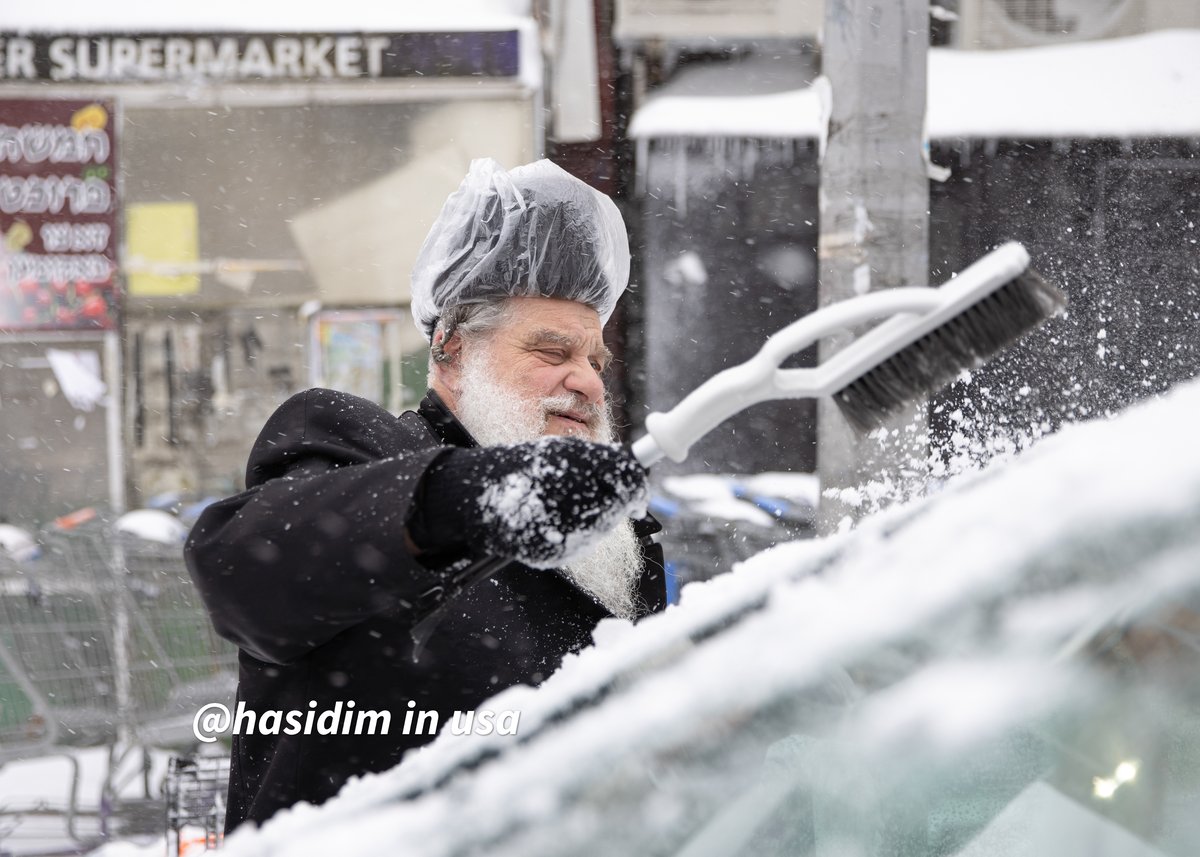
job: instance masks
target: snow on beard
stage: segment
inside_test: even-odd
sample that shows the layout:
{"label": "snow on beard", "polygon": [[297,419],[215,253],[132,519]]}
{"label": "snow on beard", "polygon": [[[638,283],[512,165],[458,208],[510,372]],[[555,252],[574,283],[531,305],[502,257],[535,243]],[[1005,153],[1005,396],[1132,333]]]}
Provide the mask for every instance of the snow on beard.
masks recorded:
{"label": "snow on beard", "polygon": [[[531,399],[495,380],[489,351],[485,346],[463,350],[456,414],[461,423],[482,446],[522,443],[543,437],[550,414],[569,410],[586,411],[589,424],[587,428],[581,426],[578,434],[586,440],[615,442],[610,409],[607,402],[601,407],[579,402],[579,397],[569,394]],[[641,569],[641,551],[630,521],[624,520],[584,555],[567,564],[564,570],[574,584],[595,598],[617,617],[632,619],[635,613],[634,588]]]}

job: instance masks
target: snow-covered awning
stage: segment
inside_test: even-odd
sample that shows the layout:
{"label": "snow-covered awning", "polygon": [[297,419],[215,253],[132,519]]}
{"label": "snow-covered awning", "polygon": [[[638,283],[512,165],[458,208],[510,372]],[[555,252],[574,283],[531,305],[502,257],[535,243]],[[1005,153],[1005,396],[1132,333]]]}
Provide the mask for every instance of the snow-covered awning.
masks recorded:
{"label": "snow-covered awning", "polygon": [[633,138],[646,139],[669,137],[815,138],[822,136],[825,121],[818,86],[811,85],[816,74],[815,62],[807,56],[782,61],[756,56],[737,63],[693,64],[683,69],[652,95],[634,114],[628,133]]}
{"label": "snow-covered awning", "polygon": [[335,3],[303,3],[251,2],[244,0],[207,0],[201,3],[172,3],[159,0],[125,0],[119,3],[97,3],[92,0],[57,0],[53,3],[7,3],[0,13],[0,31],[22,33],[119,33],[128,34],[165,32],[242,33],[285,33],[468,31],[517,28],[531,20],[530,0],[438,0],[424,3],[410,2],[389,3],[376,0],[341,0]]}
{"label": "snow-covered awning", "polygon": [[1200,30],[1173,30],[1120,39],[1006,51],[957,51],[940,49],[929,52],[927,126],[930,138],[1112,138],[1200,136]]}
{"label": "snow-covered awning", "polygon": [[635,113],[628,132],[631,137],[642,139],[685,136],[699,137],[818,138],[822,133],[824,119],[816,86],[811,86],[798,90],[757,95],[678,96],[666,95],[653,98]]}
{"label": "snow-covered awning", "polygon": [[222,0],[180,4],[141,0],[102,5],[86,0],[60,0],[54,3],[6,4],[0,12],[0,82],[17,86],[34,82],[126,84],[168,84],[201,80],[287,83],[293,81],[365,80],[405,78],[407,87],[419,79],[486,77],[508,86],[517,81],[526,92],[540,90],[543,78],[539,31],[531,12],[531,0],[438,0],[434,2],[381,3],[374,0],[343,0],[337,3],[293,3]]}
{"label": "snow-covered awning", "polygon": [[[939,48],[929,51],[927,127],[930,139],[972,138],[977,139],[1014,138],[1036,139],[1200,136],[1200,30],[1167,30],[1121,39],[1003,51],[963,51]],[[710,137],[817,138],[824,132],[821,103],[813,86],[784,92],[703,96],[673,94],[670,90],[650,100],[634,115],[629,134],[642,139],[685,136]]]}

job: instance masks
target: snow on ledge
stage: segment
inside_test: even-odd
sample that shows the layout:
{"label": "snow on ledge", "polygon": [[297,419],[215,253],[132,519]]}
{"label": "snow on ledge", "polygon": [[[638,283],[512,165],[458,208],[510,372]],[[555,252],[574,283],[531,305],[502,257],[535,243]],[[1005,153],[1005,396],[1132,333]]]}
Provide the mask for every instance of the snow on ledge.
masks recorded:
{"label": "snow on ledge", "polygon": [[1200,30],[1169,30],[1121,39],[1005,51],[957,51],[941,49],[930,52],[927,126],[930,138],[1067,138],[1200,136]]}
{"label": "snow on ledge", "polygon": [[[1113,138],[1200,136],[1200,30],[1166,30],[1127,38],[1003,51],[930,50],[928,65],[927,131],[930,138]],[[686,96],[666,94],[651,98],[635,114],[628,134],[643,139],[675,137],[820,138],[825,128],[821,101],[814,86],[789,91],[759,95]]]}
{"label": "snow on ledge", "polygon": [[656,138],[674,136],[716,137],[725,136],[775,138],[819,138],[825,126],[817,89],[812,86],[797,90],[759,95],[679,96],[668,95],[650,98],[635,114],[628,131],[630,138]]}

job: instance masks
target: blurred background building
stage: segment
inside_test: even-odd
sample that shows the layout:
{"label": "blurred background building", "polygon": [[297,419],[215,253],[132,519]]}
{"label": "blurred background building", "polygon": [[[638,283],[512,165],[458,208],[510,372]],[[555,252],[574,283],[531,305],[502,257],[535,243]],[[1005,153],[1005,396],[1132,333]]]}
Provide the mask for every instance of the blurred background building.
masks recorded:
{"label": "blurred background building", "polygon": [[[752,355],[766,335],[818,306],[821,153],[830,105],[819,82],[824,3],[798,0],[458,0],[421,7],[350,2],[290,14],[286,23],[249,4],[160,8],[140,3],[98,14],[84,5],[12,8],[0,13],[0,226],[8,265],[0,287],[0,517],[30,525],[90,503],[135,508],[155,498],[218,495],[239,489],[247,449],[271,410],[291,393],[318,383],[364,395],[397,412],[416,403],[424,389],[425,346],[407,316],[409,266],[438,207],[477,155],[512,165],[546,155],[619,200],[633,233],[634,285],[610,332],[622,361],[613,385],[632,435],[650,410],[665,410],[712,373]],[[1198,315],[1196,151],[1200,143],[1200,7],[1187,0],[959,0],[930,6],[927,131],[930,184],[929,281],[939,283],[1005,238],[1021,239],[1072,298],[1071,313],[934,403],[930,422],[935,447],[985,440],[997,421],[1039,431],[1159,391],[1198,367],[1190,330]],[[818,460],[812,403],[757,405],[702,441],[684,465],[663,464],[662,473],[814,471]],[[71,152],[48,155],[33,126],[48,128]]]}
{"label": "blurred background building", "polygon": [[[1200,311],[1197,155],[1200,137],[1200,6],[1187,0],[964,0],[931,4],[926,127],[930,182],[929,283],[941,283],[1005,239],[1025,242],[1039,268],[1068,291],[1070,311],[935,401],[930,413],[931,444],[947,458],[992,441],[996,432],[1023,435],[1051,430],[1063,421],[1104,413],[1194,374],[1200,366],[1192,332]],[[632,79],[629,133],[636,155],[631,191],[640,235],[646,323],[638,389],[648,410],[664,410],[716,370],[751,356],[765,335],[817,306],[820,158],[830,108],[820,84],[820,36],[827,12],[823,3],[618,0],[615,36]],[[697,444],[681,471],[814,470],[816,465],[815,408],[812,403],[771,404],[752,407]]]}
{"label": "blurred background building", "polygon": [[[11,266],[2,292],[0,481],[4,486],[0,514],[19,522],[42,521],[88,503],[137,506],[154,496],[222,494],[239,489],[248,446],[272,410],[288,395],[314,384],[335,386],[370,398],[397,412],[416,403],[424,391],[424,343],[407,316],[409,269],[431,221],[474,157],[489,156],[509,165],[532,160],[545,149],[542,31],[530,13],[495,4],[433,4],[421,11],[354,2],[288,14],[286,23],[253,4],[175,7],[128,4],[100,15],[30,7],[0,14],[0,114],[5,192],[24,182],[103,168],[107,209],[100,217],[52,200],[5,198],[0,218]],[[56,164],[25,143],[43,116],[58,135],[103,134],[111,151],[105,163]],[[51,245],[53,229],[82,232],[109,229],[112,237],[96,248]],[[105,296],[103,313],[79,312],[93,293]],[[81,131],[79,116],[91,112],[99,128]],[[85,249],[96,270],[76,271]],[[72,383],[88,395],[71,397]]]}

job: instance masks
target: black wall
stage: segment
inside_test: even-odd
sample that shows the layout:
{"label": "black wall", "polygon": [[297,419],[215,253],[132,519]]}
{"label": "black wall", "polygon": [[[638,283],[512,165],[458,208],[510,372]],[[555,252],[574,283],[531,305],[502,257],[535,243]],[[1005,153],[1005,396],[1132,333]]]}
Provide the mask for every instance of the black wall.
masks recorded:
{"label": "black wall", "polygon": [[1024,435],[1057,428],[1063,422],[1104,415],[1194,376],[1200,367],[1200,163],[1195,146],[1178,140],[1123,144],[1109,140],[1063,144],[1018,142],[935,148],[934,160],[953,166],[952,179],[931,187],[931,269],[938,282],[1006,239],[1024,242],[1038,270],[1066,291],[1070,303],[1065,317],[1056,318],[937,399],[931,424],[945,445],[956,429],[973,439],[995,434]]}
{"label": "black wall", "polygon": [[[645,340],[643,344],[644,378],[634,378],[634,388],[643,391],[641,409],[630,412],[637,425],[649,410],[667,411],[709,376],[752,357],[770,334],[816,309],[817,177],[815,151],[802,141],[660,142],[651,149],[646,171],[640,225]],[[815,464],[815,405],[810,401],[758,404],[720,426],[694,446],[684,465],[662,464],[660,472],[706,472],[813,471]],[[690,275],[698,261],[704,272],[703,284]],[[816,356],[811,351],[794,365],[811,365]]]}
{"label": "black wall", "polygon": [[[939,284],[1006,239],[1025,243],[1037,269],[1067,292],[1070,309],[930,402],[931,442],[948,457],[999,436],[1018,444],[1067,422],[1102,416],[1196,375],[1200,362],[1200,141],[1120,141],[935,143],[932,159],[953,168],[947,183],[931,182],[930,282]],[[635,427],[649,410],[666,410],[711,374],[751,357],[766,336],[816,307],[818,170],[815,151],[802,142],[656,141],[651,148],[641,191],[640,246],[644,315],[644,375],[633,376]],[[815,466],[815,406],[811,401],[757,405],[710,434],[682,466],[663,466],[663,472],[812,471]],[[703,265],[707,281],[698,284],[679,270],[678,258],[692,252]]]}

